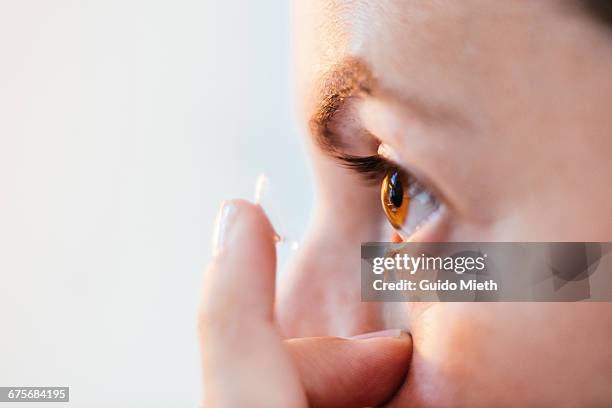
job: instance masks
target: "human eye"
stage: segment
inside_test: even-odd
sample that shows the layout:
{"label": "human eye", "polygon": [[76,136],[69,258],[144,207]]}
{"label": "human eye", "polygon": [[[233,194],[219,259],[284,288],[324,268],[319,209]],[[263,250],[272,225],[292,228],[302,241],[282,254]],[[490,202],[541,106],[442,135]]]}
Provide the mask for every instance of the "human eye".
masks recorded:
{"label": "human eye", "polygon": [[397,164],[381,153],[381,148],[378,154],[364,157],[346,156],[341,157],[345,166],[354,170],[363,175],[367,181],[380,185],[380,200],[383,212],[387,220],[402,239],[408,240],[419,230],[431,222],[440,211],[441,203],[435,193],[420,180],[408,171],[403,169]]}
{"label": "human eye", "polygon": [[380,194],[380,199],[384,214],[391,225],[403,239],[408,239],[421,228],[431,221],[440,209],[440,202],[432,192],[418,180],[413,176],[397,168],[392,168],[388,170],[381,183]]}

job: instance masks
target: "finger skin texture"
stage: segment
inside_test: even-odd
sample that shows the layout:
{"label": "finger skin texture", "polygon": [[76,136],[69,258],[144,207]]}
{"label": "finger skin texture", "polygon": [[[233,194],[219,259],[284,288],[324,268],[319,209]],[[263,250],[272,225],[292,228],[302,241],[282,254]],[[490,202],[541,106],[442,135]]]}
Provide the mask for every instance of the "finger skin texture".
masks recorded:
{"label": "finger skin texture", "polygon": [[286,342],[297,367],[311,407],[321,408],[379,406],[390,400],[405,380],[411,358],[412,346],[411,337],[406,334],[399,337],[385,337],[360,340],[352,340],[330,337],[293,339]]}
{"label": "finger skin texture", "polygon": [[405,333],[398,336],[349,339],[330,337],[319,337],[284,340],[280,334],[274,318],[275,273],[276,261],[273,229],[260,207],[245,201],[234,200],[225,204],[221,211],[224,216],[213,258],[205,273],[199,321],[199,329],[204,379],[204,407],[259,407],[274,408],[378,406],[391,399],[404,380],[410,363],[412,348],[411,337]]}
{"label": "finger skin texture", "polygon": [[260,207],[245,201],[237,200],[225,203],[223,211],[228,213],[222,231],[223,238],[205,274],[199,322],[204,376],[204,399],[206,407],[307,407],[306,399],[293,364],[273,321],[273,307],[276,259],[275,254],[273,229]]}

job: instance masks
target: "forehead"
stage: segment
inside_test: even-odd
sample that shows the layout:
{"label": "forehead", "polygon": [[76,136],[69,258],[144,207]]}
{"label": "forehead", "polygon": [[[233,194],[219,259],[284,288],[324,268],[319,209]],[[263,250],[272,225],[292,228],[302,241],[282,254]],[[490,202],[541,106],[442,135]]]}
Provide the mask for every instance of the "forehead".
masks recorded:
{"label": "forehead", "polygon": [[433,104],[438,100],[448,102],[448,98],[457,98],[456,103],[463,103],[459,98],[474,99],[472,93],[481,91],[483,81],[497,74],[498,70],[508,70],[508,58],[521,58],[530,53],[530,44],[534,44],[534,36],[539,32],[562,11],[561,3],[548,0],[531,2],[514,0],[502,1],[467,0],[457,1],[405,1],[390,0],[368,1],[342,0],[299,0],[296,5],[297,49],[297,69],[303,102],[313,101],[313,86],[335,65],[348,58],[358,58],[368,64],[381,87],[393,90],[401,89],[408,97],[413,93],[426,91]]}

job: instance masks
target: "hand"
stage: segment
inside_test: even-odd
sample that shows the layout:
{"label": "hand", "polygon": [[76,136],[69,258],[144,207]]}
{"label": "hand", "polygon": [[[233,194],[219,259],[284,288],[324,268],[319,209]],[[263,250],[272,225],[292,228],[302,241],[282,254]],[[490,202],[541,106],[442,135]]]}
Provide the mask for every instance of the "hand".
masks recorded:
{"label": "hand", "polygon": [[276,263],[274,231],[260,206],[244,201],[236,200],[224,203],[219,216],[212,261],[205,274],[202,303],[199,320],[199,329],[204,379],[204,404],[207,408],[226,407],[352,407],[377,406],[390,399],[403,382],[410,362],[412,347],[410,335],[399,332],[382,332],[350,339],[331,337],[304,338],[284,340],[279,333],[274,316],[275,275]]}

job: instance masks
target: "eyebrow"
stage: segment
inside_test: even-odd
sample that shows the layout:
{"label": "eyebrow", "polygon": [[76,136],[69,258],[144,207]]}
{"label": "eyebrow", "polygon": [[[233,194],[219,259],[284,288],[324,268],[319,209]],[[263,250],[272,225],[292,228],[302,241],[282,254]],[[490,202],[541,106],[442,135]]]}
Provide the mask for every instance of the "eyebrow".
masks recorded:
{"label": "eyebrow", "polygon": [[319,101],[316,109],[309,121],[311,132],[316,142],[321,149],[335,159],[339,161],[342,166],[360,174],[366,183],[379,182],[390,169],[395,167],[395,165],[377,154],[366,156],[356,156],[342,152],[344,144],[330,126],[335,116],[352,97],[371,95],[376,84],[370,69],[362,60],[355,58],[348,58],[331,69],[321,82],[322,87],[319,93]]}
{"label": "eyebrow", "polygon": [[334,66],[321,81],[321,88],[319,93],[317,106],[309,121],[310,130],[320,148],[333,156],[342,155],[339,151],[342,146],[342,142],[331,129],[330,126],[336,113],[341,110],[350,97],[370,95],[375,85],[371,70],[365,62],[360,59],[351,57]]}
{"label": "eyebrow", "polygon": [[318,101],[314,113],[309,120],[310,131],[318,146],[325,152],[343,161],[348,157],[351,162],[359,157],[347,155],[342,152],[343,144],[342,140],[332,131],[331,126],[335,115],[352,97],[371,96],[376,92],[376,97],[388,98],[405,106],[416,117],[425,122],[443,124],[458,128],[470,128],[474,126],[471,120],[462,112],[442,103],[437,103],[417,95],[407,97],[400,95],[376,81],[373,72],[365,61],[356,57],[349,57],[334,66],[327,72],[320,82],[320,89],[318,93]]}

